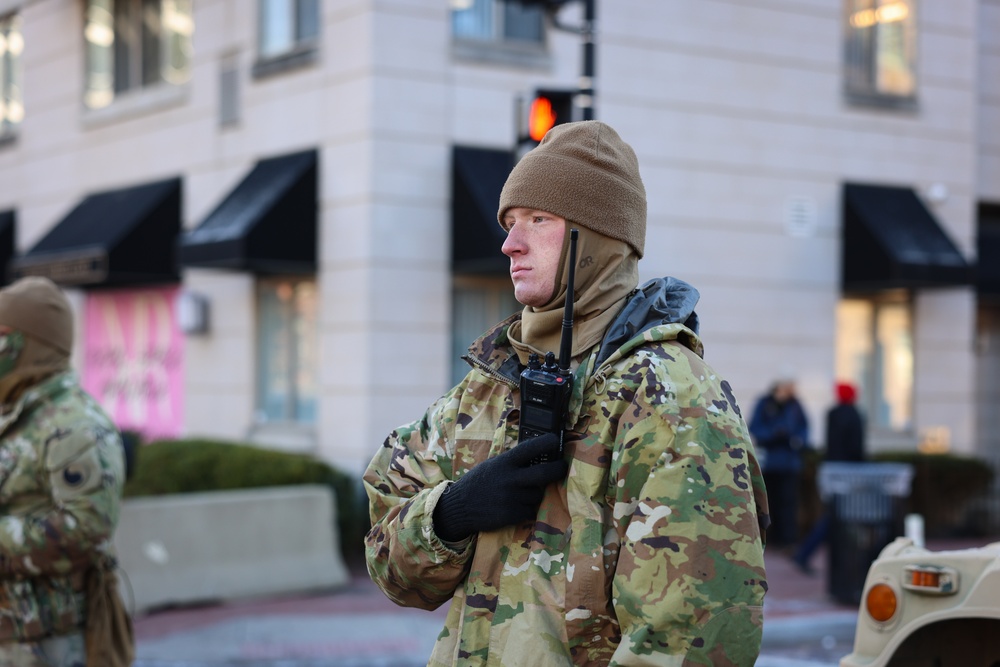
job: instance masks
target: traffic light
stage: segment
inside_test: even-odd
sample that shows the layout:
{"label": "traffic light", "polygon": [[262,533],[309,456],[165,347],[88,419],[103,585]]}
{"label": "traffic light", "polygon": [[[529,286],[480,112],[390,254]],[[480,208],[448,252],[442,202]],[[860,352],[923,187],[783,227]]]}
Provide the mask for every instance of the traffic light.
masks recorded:
{"label": "traffic light", "polygon": [[573,99],[576,91],[564,90],[541,90],[536,90],[528,105],[526,122],[521,135],[519,143],[531,147],[538,144],[549,130],[557,124],[573,121]]}

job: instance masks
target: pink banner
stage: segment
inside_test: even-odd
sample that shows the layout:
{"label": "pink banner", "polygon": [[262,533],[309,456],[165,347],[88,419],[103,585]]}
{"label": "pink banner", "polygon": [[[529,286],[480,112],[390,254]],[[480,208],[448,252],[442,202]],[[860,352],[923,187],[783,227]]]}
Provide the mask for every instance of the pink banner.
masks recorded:
{"label": "pink banner", "polygon": [[179,436],[182,427],[183,385],[183,336],[178,327],[174,310],[179,288],[161,288],[87,293],[84,309],[84,356],[81,383],[102,405],[121,429],[140,431],[146,439]]}

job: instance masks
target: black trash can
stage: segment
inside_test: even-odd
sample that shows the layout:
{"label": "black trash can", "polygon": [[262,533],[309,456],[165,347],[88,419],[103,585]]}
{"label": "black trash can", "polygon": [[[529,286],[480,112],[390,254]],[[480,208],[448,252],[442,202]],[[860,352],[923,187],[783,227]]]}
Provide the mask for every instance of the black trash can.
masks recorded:
{"label": "black trash can", "polygon": [[819,471],[818,485],[821,496],[827,504],[831,527],[827,537],[828,593],[839,602],[850,605],[860,604],[868,570],[883,548],[904,532],[904,521],[913,473],[912,465],[897,463],[854,463],[833,462],[822,464]]}

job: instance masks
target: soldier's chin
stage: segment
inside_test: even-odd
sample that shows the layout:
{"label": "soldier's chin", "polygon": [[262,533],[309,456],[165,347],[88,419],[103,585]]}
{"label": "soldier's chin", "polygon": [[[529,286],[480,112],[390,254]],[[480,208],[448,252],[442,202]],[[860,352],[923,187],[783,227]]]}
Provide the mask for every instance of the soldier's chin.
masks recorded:
{"label": "soldier's chin", "polygon": [[544,306],[548,300],[539,298],[537,295],[527,294],[519,294],[515,288],[515,299],[524,306],[536,307]]}

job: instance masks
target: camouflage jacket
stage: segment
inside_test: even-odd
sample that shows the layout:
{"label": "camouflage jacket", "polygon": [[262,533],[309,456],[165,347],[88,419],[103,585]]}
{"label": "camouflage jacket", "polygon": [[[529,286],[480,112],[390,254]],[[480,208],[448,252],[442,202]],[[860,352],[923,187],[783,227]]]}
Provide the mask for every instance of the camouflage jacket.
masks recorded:
{"label": "camouflage jacket", "polygon": [[73,372],[54,375],[28,390],[0,419],[0,641],[29,641],[80,629],[85,619],[84,575],[93,563],[113,556],[111,539],[118,520],[124,473],[122,441],[110,419],[92,398],[80,388]]}
{"label": "camouflage jacket", "polygon": [[[470,348],[471,371],[461,383],[432,405],[420,420],[392,432],[365,473],[373,526],[365,541],[369,573],[387,595],[400,605],[432,609],[451,599],[449,612],[429,664],[525,667],[536,665],[753,665],[760,647],[765,583],[762,536],[757,517],[767,515],[765,490],[750,439],[731,389],[702,359],[702,345],[685,311],[635,324],[650,308],[631,303],[613,326],[625,343],[596,346],[576,368],[567,433],[568,478],[548,488],[533,525],[477,534],[465,550],[452,550],[434,534],[432,509],[449,482],[478,463],[516,445],[519,413],[518,364],[505,334],[512,318],[494,328]],[[675,283],[647,286],[638,299],[656,300],[658,290],[678,288]]]}

